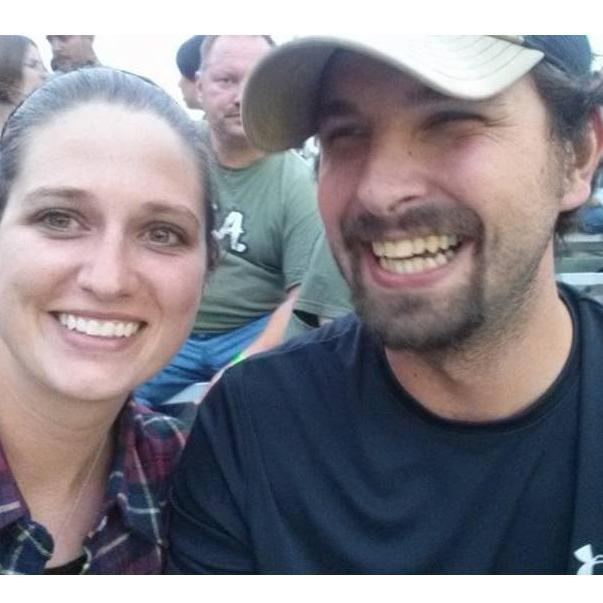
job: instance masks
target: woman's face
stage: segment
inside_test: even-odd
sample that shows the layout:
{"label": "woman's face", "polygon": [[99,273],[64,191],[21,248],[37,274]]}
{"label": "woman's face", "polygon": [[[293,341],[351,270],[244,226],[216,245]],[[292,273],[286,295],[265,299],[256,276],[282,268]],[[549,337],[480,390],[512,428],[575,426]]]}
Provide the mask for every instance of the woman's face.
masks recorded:
{"label": "woman's face", "polygon": [[43,63],[39,52],[36,46],[30,44],[25,54],[23,66],[22,81],[22,96],[23,99],[44,83],[48,76],[48,73]]}
{"label": "woman's face", "polygon": [[17,390],[80,400],[123,400],[128,393],[163,367],[178,350],[190,332],[199,303],[206,270],[202,181],[191,151],[169,125],[150,112],[137,112],[103,103],[85,103],[29,133],[17,178],[13,184],[0,225],[0,372]]}

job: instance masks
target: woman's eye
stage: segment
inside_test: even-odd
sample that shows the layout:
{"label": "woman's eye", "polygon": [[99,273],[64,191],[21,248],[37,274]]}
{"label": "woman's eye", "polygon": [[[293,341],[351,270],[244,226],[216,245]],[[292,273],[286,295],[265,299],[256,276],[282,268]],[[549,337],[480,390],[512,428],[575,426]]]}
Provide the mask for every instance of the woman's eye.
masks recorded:
{"label": "woman's eye", "polygon": [[80,225],[77,219],[73,216],[66,212],[53,210],[43,213],[39,218],[39,222],[46,227],[54,231],[67,232],[72,232],[78,229]]}
{"label": "woman's eye", "polygon": [[145,234],[145,240],[154,245],[164,247],[174,247],[182,245],[185,243],[185,236],[180,231],[168,226],[157,226],[149,229]]}

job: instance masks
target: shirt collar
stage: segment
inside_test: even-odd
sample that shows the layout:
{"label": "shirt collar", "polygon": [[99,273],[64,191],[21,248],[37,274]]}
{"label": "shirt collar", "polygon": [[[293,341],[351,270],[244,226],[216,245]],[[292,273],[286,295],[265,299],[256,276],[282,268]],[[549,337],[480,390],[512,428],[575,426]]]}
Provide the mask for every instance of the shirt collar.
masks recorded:
{"label": "shirt collar", "polygon": [[27,506],[19,490],[15,479],[10,468],[3,448],[0,441],[0,530],[28,513]]}
{"label": "shirt collar", "polygon": [[[110,513],[110,508],[117,506],[126,526],[155,544],[164,545],[166,540],[165,521],[161,521],[161,515],[167,501],[167,478],[164,472],[171,470],[171,466],[166,468],[166,447],[173,447],[175,439],[179,448],[183,447],[184,441],[179,422],[172,418],[157,414],[131,401],[125,405],[118,419],[117,444],[109,479],[105,507],[106,512]],[[164,433],[160,436],[161,430],[153,429],[152,424],[157,422],[162,424],[173,423],[170,430],[171,438],[166,438]]]}

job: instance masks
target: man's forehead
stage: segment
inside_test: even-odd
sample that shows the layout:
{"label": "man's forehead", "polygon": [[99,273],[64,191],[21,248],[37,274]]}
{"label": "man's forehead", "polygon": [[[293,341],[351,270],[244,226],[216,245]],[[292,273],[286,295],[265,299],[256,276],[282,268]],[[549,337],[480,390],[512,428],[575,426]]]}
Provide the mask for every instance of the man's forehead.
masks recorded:
{"label": "man's forehead", "polygon": [[322,112],[327,105],[334,108],[338,105],[342,107],[347,103],[356,104],[356,99],[360,96],[379,97],[390,89],[396,96],[399,103],[407,105],[438,104],[454,101],[455,99],[430,88],[410,75],[380,61],[348,51],[340,51],[335,54],[326,67],[322,79],[322,92],[318,109]]}
{"label": "man's forehead", "polygon": [[258,59],[269,51],[270,47],[266,40],[260,36],[236,36],[219,36],[213,43],[204,59],[206,67],[210,67],[216,64],[221,64],[225,62],[234,61],[250,55],[257,55]]}

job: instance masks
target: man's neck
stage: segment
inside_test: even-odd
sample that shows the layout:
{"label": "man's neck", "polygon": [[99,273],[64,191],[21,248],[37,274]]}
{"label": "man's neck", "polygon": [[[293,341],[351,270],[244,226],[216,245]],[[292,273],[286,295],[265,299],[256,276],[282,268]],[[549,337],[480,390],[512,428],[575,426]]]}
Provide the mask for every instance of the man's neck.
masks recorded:
{"label": "man's neck", "polygon": [[474,346],[461,351],[419,354],[403,351],[385,350],[392,370],[403,387],[429,411],[445,419],[473,422],[485,422],[506,419],[523,412],[544,393],[560,374],[570,354],[573,334],[572,320],[568,310],[558,296],[555,284],[553,280],[545,291],[527,308],[516,329],[510,329],[507,336],[485,343],[476,342]]}
{"label": "man's neck", "polygon": [[238,144],[224,141],[212,131],[210,131],[210,142],[219,164],[223,167],[235,169],[240,169],[248,167],[266,156],[266,153],[249,145],[246,141],[242,141]]}

